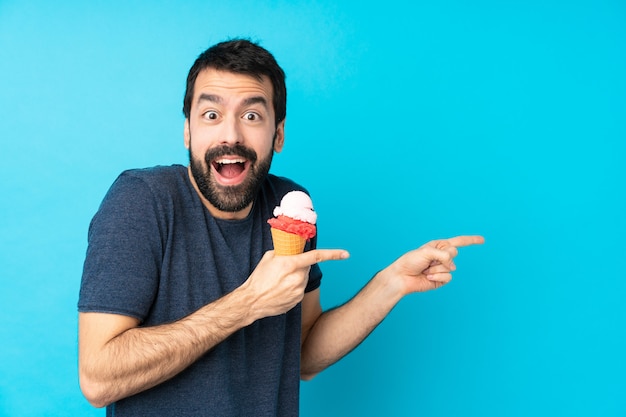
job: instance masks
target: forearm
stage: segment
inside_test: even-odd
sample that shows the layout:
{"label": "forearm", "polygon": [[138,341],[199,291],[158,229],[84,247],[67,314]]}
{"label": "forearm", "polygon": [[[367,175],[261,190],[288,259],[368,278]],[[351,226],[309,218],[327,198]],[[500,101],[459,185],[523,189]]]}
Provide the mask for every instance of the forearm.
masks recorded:
{"label": "forearm", "polygon": [[178,321],[168,324],[151,327],[136,327],[128,329],[110,340],[99,349],[81,351],[81,385],[87,398],[96,406],[100,407],[153,387],[171,378],[189,366],[205,353],[239,329],[254,321],[249,310],[249,303],[243,291],[235,291]]}
{"label": "forearm", "polygon": [[352,299],[342,306],[323,313],[314,324],[302,346],[301,367],[301,375],[303,379],[309,379],[337,361],[347,354],[357,346],[376,328],[399,301],[402,297],[402,289],[391,279],[387,271],[381,271]]}

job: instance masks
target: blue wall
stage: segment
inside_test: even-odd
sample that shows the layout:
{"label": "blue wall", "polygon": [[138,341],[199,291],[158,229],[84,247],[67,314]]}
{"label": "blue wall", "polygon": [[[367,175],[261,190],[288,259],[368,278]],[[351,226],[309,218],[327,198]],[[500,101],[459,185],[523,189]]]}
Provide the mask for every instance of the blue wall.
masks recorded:
{"label": "blue wall", "polygon": [[76,305],[88,224],[110,184],[122,169],[184,162],[182,99],[187,68],[204,48],[228,37],[248,35],[272,51],[287,72],[289,95],[286,149],[275,160],[273,171],[293,178],[310,188],[320,217],[320,247],[344,247],[353,254],[349,261],[324,265],[323,305],[327,308],[347,300],[380,268],[429,239],[465,233],[483,233],[488,243],[461,252],[453,282],[439,291],[407,297],[357,351],[302,387],[302,416],[526,416],[530,415],[623,416],[626,412],[626,307],[625,241],[626,227],[626,4],[618,0],[442,1],[438,2],[234,1],[77,2],[2,0],[0,6],[0,416],[103,416],[82,398],[77,384]]}

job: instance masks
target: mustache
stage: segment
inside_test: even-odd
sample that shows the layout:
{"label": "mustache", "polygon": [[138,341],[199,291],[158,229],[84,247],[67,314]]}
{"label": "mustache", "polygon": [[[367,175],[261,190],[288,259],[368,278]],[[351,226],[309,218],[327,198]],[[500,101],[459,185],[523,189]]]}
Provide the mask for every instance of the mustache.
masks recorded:
{"label": "mustache", "polygon": [[210,166],[211,162],[217,158],[227,155],[233,155],[240,156],[248,160],[252,163],[254,163],[258,160],[257,153],[252,149],[244,146],[240,144],[234,145],[222,145],[218,147],[209,149],[205,154],[205,160],[208,166]]}

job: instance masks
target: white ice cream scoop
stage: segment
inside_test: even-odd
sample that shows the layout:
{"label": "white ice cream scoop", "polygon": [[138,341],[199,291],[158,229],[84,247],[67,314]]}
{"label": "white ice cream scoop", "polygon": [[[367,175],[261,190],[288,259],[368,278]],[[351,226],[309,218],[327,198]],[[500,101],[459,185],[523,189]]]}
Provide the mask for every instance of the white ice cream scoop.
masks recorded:
{"label": "white ice cream scoop", "polygon": [[301,191],[290,191],[283,197],[279,206],[275,207],[273,213],[275,217],[282,215],[294,219],[307,222],[315,225],[317,219],[317,215],[313,208],[313,204],[311,198],[305,193]]}

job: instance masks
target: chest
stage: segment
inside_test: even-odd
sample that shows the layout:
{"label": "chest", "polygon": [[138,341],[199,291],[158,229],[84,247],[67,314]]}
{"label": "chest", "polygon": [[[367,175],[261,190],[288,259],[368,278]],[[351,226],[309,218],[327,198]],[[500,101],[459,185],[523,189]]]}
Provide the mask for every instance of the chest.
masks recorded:
{"label": "chest", "polygon": [[266,251],[271,249],[271,236],[261,219],[252,218],[239,222],[223,222],[204,215],[195,215],[172,222],[167,232],[165,242],[157,292],[149,320],[155,323],[177,320],[195,311],[201,307],[231,292],[245,282]]}

